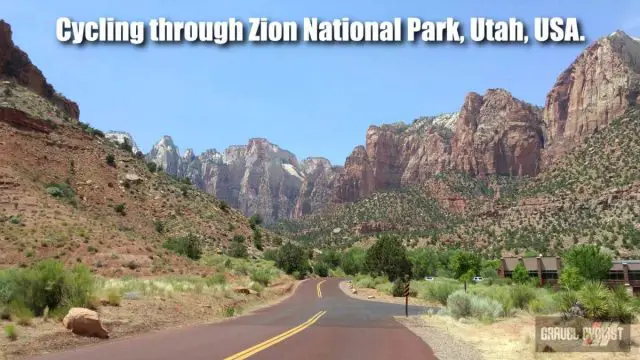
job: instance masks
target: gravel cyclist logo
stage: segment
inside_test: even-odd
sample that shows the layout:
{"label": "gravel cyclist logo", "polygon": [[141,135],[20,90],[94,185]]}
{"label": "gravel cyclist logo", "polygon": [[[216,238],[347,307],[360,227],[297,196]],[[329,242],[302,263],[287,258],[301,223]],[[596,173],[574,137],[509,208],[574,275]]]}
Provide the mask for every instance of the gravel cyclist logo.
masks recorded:
{"label": "gravel cyclist logo", "polygon": [[626,352],[630,351],[630,325],[616,322],[595,322],[579,317],[567,318],[559,317],[548,316],[544,317],[536,317],[536,352]]}

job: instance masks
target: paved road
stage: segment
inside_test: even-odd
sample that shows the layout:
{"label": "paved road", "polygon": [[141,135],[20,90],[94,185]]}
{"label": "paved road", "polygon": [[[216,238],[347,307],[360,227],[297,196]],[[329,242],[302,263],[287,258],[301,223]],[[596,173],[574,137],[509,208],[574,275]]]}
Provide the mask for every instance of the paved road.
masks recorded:
{"label": "paved road", "polygon": [[[304,281],[292,296],[277,305],[257,311],[253,314],[220,323],[168,330],[119,340],[111,340],[99,345],[83,347],[66,352],[47,355],[36,359],[47,360],[211,360],[217,359],[238,360],[249,358],[259,360],[273,359],[278,360],[286,359],[305,360],[377,359],[428,360],[436,359],[431,349],[420,338],[391,318],[397,315],[404,315],[404,305],[357,300],[345,295],[338,286],[339,279],[315,280]],[[421,307],[409,306],[409,314],[419,314],[425,310]]]}

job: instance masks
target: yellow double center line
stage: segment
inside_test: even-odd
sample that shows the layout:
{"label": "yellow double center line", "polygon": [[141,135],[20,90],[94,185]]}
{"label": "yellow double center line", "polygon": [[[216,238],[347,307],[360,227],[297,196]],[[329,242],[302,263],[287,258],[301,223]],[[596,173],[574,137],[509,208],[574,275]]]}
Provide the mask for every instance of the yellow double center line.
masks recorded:
{"label": "yellow double center line", "polygon": [[321,285],[321,284],[325,282],[327,280],[322,280],[324,281],[320,281],[317,285],[317,294],[319,298],[322,298]]}
{"label": "yellow double center line", "polygon": [[327,312],[325,311],[321,311],[308,320],[302,324],[279,335],[263,342],[243,351],[226,358],[223,360],[243,360],[248,358],[253,355],[274,345],[302,331],[312,325],[321,317]]}

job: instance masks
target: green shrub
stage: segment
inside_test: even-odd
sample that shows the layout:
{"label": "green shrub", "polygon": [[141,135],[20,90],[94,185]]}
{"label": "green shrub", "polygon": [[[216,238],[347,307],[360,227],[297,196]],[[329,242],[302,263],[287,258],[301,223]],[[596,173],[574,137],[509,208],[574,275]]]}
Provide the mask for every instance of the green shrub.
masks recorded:
{"label": "green shrub", "polygon": [[232,257],[237,258],[247,258],[248,256],[248,251],[247,247],[244,243],[240,242],[232,241],[228,249],[227,254]]}
{"label": "green shrub", "polygon": [[227,212],[229,209],[228,203],[222,200],[219,203],[219,207],[222,211]]}
{"label": "green shrub", "polygon": [[376,284],[375,289],[380,292],[388,295],[392,295],[393,291],[394,284],[390,282],[386,282],[384,283]]}
{"label": "green shrub", "polygon": [[44,260],[29,268],[12,269],[0,271],[0,294],[4,303],[11,303],[15,306],[22,304],[37,316],[42,315],[45,308],[54,309],[75,306],[83,307],[87,305],[95,289],[93,276],[88,268],[81,263],[70,270],[65,268],[61,262],[53,260]]}
{"label": "green shrub", "polygon": [[169,238],[163,245],[163,247],[180,255],[185,256],[193,260],[199,260],[202,255],[202,247],[200,239],[195,235],[190,233],[185,236]]}
{"label": "green shrub", "polygon": [[376,277],[375,278],[369,275],[358,275],[355,279],[355,283],[357,287],[364,288],[368,288],[375,289],[378,285],[382,284],[389,283],[388,279],[382,276]]}
{"label": "green shrub", "polygon": [[156,163],[152,162],[147,162],[146,165],[147,165],[147,169],[152,173],[155,173],[157,170],[158,169]]}
{"label": "green shrub", "polygon": [[245,242],[246,238],[242,235],[236,235],[232,238],[232,242],[243,243]]}
{"label": "green shrub", "polygon": [[126,215],[125,204],[123,203],[119,203],[121,204],[117,204],[114,208],[115,212],[123,216]]}
{"label": "green shrub", "polygon": [[393,285],[391,291],[391,295],[394,297],[403,297],[404,295],[404,291],[406,283],[407,282],[400,279],[396,279],[393,283]]}
{"label": "green shrub", "polygon": [[525,285],[513,285],[511,288],[511,296],[513,300],[513,304],[516,308],[523,309],[528,309],[529,302],[536,297],[535,289],[529,286]]}
{"label": "green shrub", "polygon": [[254,247],[258,250],[263,250],[262,235],[260,229],[256,228],[253,232],[253,239]]}
{"label": "green shrub", "polygon": [[571,248],[563,255],[563,261],[566,267],[576,268],[582,278],[594,281],[602,280],[606,278],[612,266],[612,256],[602,251],[598,245],[582,244]]}
{"label": "green shrub", "polygon": [[283,270],[288,274],[291,274],[296,271],[297,271],[303,279],[310,270],[308,255],[304,250],[304,249],[290,242],[288,242],[279,248],[276,262],[276,266]]}
{"label": "green shrub", "polygon": [[572,290],[576,291],[580,289],[584,285],[585,279],[581,275],[579,269],[574,267],[569,266],[562,269],[559,279],[559,283],[563,289],[568,290]]}
{"label": "green shrub", "polygon": [[523,264],[522,263],[518,263],[518,264],[515,268],[512,274],[512,279],[514,283],[519,284],[525,284],[529,282],[530,278],[527,270]]}
{"label": "green shrub", "polygon": [[353,247],[346,251],[342,256],[340,262],[343,269],[346,274],[351,275],[356,275],[364,270],[365,250],[357,247]]}
{"label": "green shrub", "polygon": [[319,276],[322,277],[328,277],[329,267],[326,263],[322,262],[319,262],[315,264],[314,269],[314,273]]}
{"label": "green shrub", "polygon": [[425,296],[429,300],[436,301],[445,306],[447,305],[447,301],[450,295],[454,292],[460,289],[459,285],[455,283],[446,281],[435,280],[433,283],[428,285]]}
{"label": "green shrub", "polygon": [[276,261],[278,251],[275,249],[268,249],[263,252],[263,257],[265,260]]}
{"label": "green shrub", "polygon": [[586,316],[593,319],[606,319],[609,313],[613,295],[601,282],[588,281],[579,292],[578,290],[577,296],[578,300],[585,311]]}
{"label": "green shrub", "polygon": [[17,300],[13,300],[9,305],[9,311],[13,319],[15,319],[18,324],[23,326],[27,326],[31,325],[32,320],[34,316],[33,311],[26,306],[22,301]]}
{"label": "green shrub", "polygon": [[470,316],[472,312],[471,305],[471,295],[467,293],[462,290],[458,290],[450,295],[447,301],[447,308],[450,312],[453,317],[457,319]]}
{"label": "green shrub", "polygon": [[398,278],[402,278],[405,276],[411,277],[411,264],[407,256],[406,249],[398,238],[388,235],[382,235],[377,239],[375,244],[367,250],[365,257],[365,270],[374,275],[385,275],[392,281]]}
{"label": "green shrub", "polygon": [[110,166],[115,167],[115,156],[112,154],[108,154],[106,157],[106,163]]}
{"label": "green shrub", "polygon": [[11,324],[8,324],[4,326],[5,337],[6,336],[10,341],[14,341],[17,340],[18,337],[17,332],[15,325]]}
{"label": "green shrub", "polygon": [[265,268],[256,268],[251,271],[250,278],[251,280],[260,284],[264,286],[268,286],[271,281],[273,277],[273,274],[269,269]]}
{"label": "green shrub", "polygon": [[120,306],[122,297],[121,296],[120,292],[116,289],[110,289],[107,295],[107,303],[111,306]]}
{"label": "green shrub", "polygon": [[489,321],[493,321],[495,319],[504,315],[504,310],[502,306],[499,302],[489,298],[472,295],[470,295],[470,311],[472,316],[481,320]]}
{"label": "green shrub", "polygon": [[560,311],[565,313],[569,312],[572,307],[579,301],[576,291],[568,290],[558,292],[555,296],[557,306]]}
{"label": "green shrub", "polygon": [[207,279],[207,285],[211,286],[212,285],[222,285],[226,284],[226,277],[224,273],[216,273]]}

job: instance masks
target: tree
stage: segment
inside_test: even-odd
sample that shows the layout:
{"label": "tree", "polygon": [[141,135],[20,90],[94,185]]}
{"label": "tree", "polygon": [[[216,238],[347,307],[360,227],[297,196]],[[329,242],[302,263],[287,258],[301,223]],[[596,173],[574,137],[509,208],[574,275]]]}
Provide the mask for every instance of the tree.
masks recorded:
{"label": "tree", "polygon": [[370,273],[376,275],[385,275],[392,281],[407,276],[411,277],[411,264],[407,257],[406,250],[398,238],[388,235],[382,235],[377,240],[375,244],[367,250],[365,257],[365,269]]}
{"label": "tree", "polygon": [[234,240],[229,247],[228,251],[228,255],[232,257],[239,258],[247,258],[248,256],[248,252],[247,247],[244,243],[240,242],[235,242]]}
{"label": "tree", "polygon": [[253,232],[253,242],[255,247],[259,250],[263,250],[262,239],[262,234],[259,228],[255,228]]}
{"label": "tree", "polygon": [[458,251],[452,258],[450,264],[451,269],[454,273],[454,277],[458,279],[463,275],[470,271],[474,273],[472,277],[476,275],[479,271],[481,267],[481,259],[478,254],[466,251]]}
{"label": "tree", "polygon": [[366,253],[364,249],[357,247],[353,247],[348,250],[342,255],[341,262],[341,266],[345,273],[349,275],[356,275],[364,270],[364,261]]}
{"label": "tree", "polygon": [[435,276],[437,271],[438,263],[438,256],[434,249],[430,248],[420,248],[411,251],[407,254],[412,265],[412,272],[413,276],[417,279],[421,279],[427,276]]}
{"label": "tree", "polygon": [[529,275],[527,270],[523,264],[522,263],[518,263],[518,265],[517,265],[512,273],[512,279],[515,283],[520,284],[525,284],[529,282]]}
{"label": "tree", "polygon": [[458,279],[464,283],[464,288],[465,294],[467,291],[467,283],[471,282],[474,276],[475,272],[472,271],[474,270],[469,270],[469,271],[461,275]]}
{"label": "tree", "polygon": [[453,256],[451,260],[450,265],[455,277],[464,283],[465,293],[466,291],[467,285],[479,271],[481,267],[481,259],[478,254],[466,251],[459,251]]}
{"label": "tree", "polygon": [[328,249],[324,251],[317,257],[317,261],[322,262],[324,262],[329,268],[334,269],[340,266],[340,254],[336,251],[332,249]]}
{"label": "tree", "polygon": [[566,267],[573,267],[577,269],[580,276],[587,280],[599,281],[607,278],[609,272],[612,266],[612,255],[602,252],[598,246],[594,245],[583,244],[572,247],[564,254],[563,261],[566,265]]}
{"label": "tree", "polygon": [[585,279],[581,275],[579,270],[574,267],[568,266],[563,268],[559,278],[559,282],[562,287],[567,290],[579,290],[585,284]]}
{"label": "tree", "polygon": [[276,266],[283,270],[288,274],[292,274],[296,272],[302,277],[310,271],[308,257],[304,249],[290,242],[289,242],[279,248],[276,260]]}
{"label": "tree", "polygon": [[257,226],[261,225],[263,221],[263,220],[260,214],[254,214],[249,218],[249,222],[251,229],[255,230]]}

